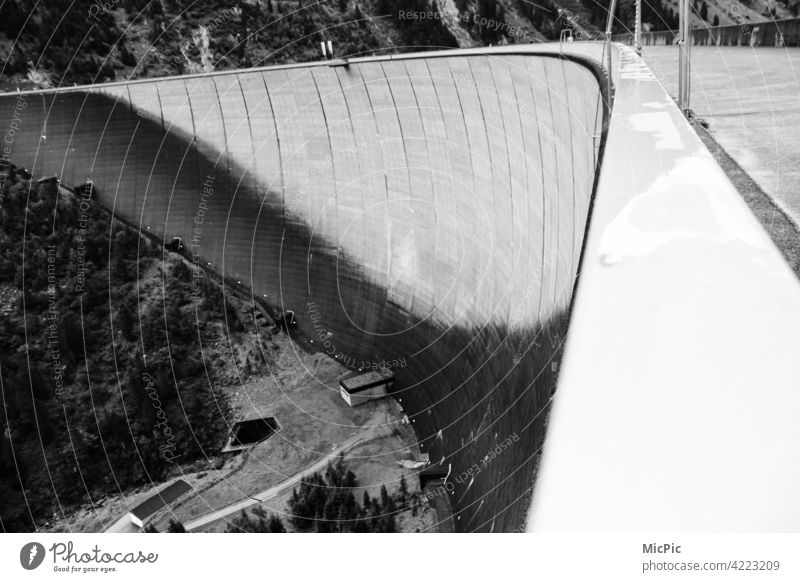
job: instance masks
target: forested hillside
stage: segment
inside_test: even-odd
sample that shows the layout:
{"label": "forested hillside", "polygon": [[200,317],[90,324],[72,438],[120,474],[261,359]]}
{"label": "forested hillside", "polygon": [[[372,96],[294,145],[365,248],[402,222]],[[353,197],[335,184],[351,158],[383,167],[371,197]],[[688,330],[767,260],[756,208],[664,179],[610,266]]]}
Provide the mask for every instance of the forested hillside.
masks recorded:
{"label": "forested hillside", "polygon": [[[449,0],[168,0],[51,0],[45,3],[35,0],[3,0],[0,4],[0,86],[57,86],[307,61],[320,59],[319,42],[332,41],[337,57],[480,44],[520,43],[559,38],[561,31],[570,28],[577,37],[595,37],[604,29],[609,1],[581,0]],[[696,23],[714,24],[720,14],[726,23],[756,19],[760,11],[754,2],[729,0],[693,0]],[[644,27],[657,31],[677,26],[676,0],[655,0],[643,3]],[[764,18],[796,15],[800,0],[781,0],[761,10]],[[615,33],[632,29],[634,0],[619,0]]]}
{"label": "forested hillside", "polygon": [[331,40],[338,55],[358,56],[384,49],[407,50],[413,46],[447,47],[458,45],[439,22],[433,21],[424,26],[424,34],[399,27],[391,18],[372,18],[360,0],[254,0],[238,2],[214,0],[53,0],[45,5],[35,0],[4,0],[0,22],[0,60],[4,64],[0,77],[9,86],[30,79],[41,85],[57,86],[145,77],[156,77],[206,71],[317,60],[321,58],[319,42]]}
{"label": "forested hillside", "polygon": [[218,388],[244,380],[249,374],[264,371],[274,351],[268,339],[272,330],[261,327],[257,335],[242,302],[224,292],[218,283],[195,271],[179,254],[166,252],[159,243],[115,221],[83,191],[74,194],[59,188],[54,180],[33,184],[12,166],[0,174],[0,449],[0,531],[28,530],[89,497],[96,498],[134,485],[164,479],[179,465],[214,456],[224,443],[228,407]]}

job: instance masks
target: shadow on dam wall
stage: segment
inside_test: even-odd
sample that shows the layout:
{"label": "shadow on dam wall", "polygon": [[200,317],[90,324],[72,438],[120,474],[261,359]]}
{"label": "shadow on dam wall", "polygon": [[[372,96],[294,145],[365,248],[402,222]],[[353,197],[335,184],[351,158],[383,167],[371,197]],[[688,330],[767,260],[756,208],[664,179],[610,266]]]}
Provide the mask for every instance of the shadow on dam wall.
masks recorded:
{"label": "shadow on dam wall", "polygon": [[[511,330],[506,326],[494,324],[470,328],[458,325],[446,327],[429,320],[417,320],[397,308],[390,308],[383,313],[398,325],[409,325],[408,330],[380,338],[364,339],[363,334],[338,332],[332,337],[345,362],[358,367],[360,360],[402,362],[393,369],[397,379],[394,397],[399,400],[412,423],[423,451],[430,454],[431,462],[451,466],[447,488],[441,487],[434,493],[449,496],[454,512],[455,528],[460,531],[513,531],[521,526],[544,433],[550,396],[555,389],[556,369],[567,328],[566,312],[554,315],[541,326]],[[324,311],[329,322],[344,322],[335,305],[314,299],[315,309],[322,303],[334,311]],[[310,322],[301,323],[306,330]]]}
{"label": "shadow on dam wall", "polygon": [[395,392],[432,462],[451,466],[447,494],[454,509],[454,525],[459,531],[514,531],[523,524],[552,394],[588,214],[598,156],[595,139],[603,125],[603,107],[596,69],[554,56],[474,56],[361,63],[344,69],[318,66],[100,86],[94,88],[0,96],[0,123],[12,119],[20,97],[25,101],[14,138],[12,163],[29,168],[37,176],[57,174],[68,187],[93,179],[99,200],[123,219],[164,238],[180,236],[195,259],[248,288],[267,304],[294,311],[298,329],[321,350],[345,363],[397,361]]}

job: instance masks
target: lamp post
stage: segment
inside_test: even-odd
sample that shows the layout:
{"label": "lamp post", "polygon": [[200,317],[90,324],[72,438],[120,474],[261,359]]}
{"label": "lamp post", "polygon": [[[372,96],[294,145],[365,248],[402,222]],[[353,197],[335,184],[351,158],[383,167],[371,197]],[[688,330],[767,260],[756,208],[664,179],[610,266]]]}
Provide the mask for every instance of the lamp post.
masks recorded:
{"label": "lamp post", "polygon": [[690,58],[689,58],[691,42],[690,29],[690,9],[689,0],[679,0],[679,26],[678,35],[679,57],[679,80],[678,103],[681,110],[685,115],[689,115],[690,105]]}
{"label": "lamp post", "polygon": [[635,7],[635,19],[634,40],[634,44],[637,54],[641,56],[642,48],[641,36],[642,22],[642,15],[641,11],[642,7],[642,0],[636,0]]}

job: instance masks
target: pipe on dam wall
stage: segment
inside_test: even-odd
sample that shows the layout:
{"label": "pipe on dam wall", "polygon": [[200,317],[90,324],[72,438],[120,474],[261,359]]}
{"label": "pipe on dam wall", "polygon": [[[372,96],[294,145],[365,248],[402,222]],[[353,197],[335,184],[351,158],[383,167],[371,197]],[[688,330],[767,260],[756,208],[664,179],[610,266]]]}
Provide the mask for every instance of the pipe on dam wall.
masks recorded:
{"label": "pipe on dam wall", "polygon": [[343,68],[318,64],[0,96],[0,121],[10,120],[17,99],[27,103],[12,145],[11,160],[38,176],[57,174],[68,187],[93,179],[99,199],[122,218],[164,238],[181,236],[192,255],[275,305],[294,311],[299,328],[323,351],[345,362],[396,361],[397,393],[430,460],[452,465],[449,494],[459,531],[513,531],[522,525],[544,429],[587,223],[606,113],[597,69],[586,62],[553,54],[484,54],[466,51],[437,57],[361,60]]}

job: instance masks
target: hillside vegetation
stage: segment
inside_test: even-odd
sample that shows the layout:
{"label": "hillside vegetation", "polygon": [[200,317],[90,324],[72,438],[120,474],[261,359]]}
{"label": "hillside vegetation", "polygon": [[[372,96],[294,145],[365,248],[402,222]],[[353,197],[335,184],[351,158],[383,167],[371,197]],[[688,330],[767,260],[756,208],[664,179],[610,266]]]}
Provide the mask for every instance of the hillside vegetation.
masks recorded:
{"label": "hillside vegetation", "polygon": [[2,306],[0,319],[0,531],[29,530],[53,516],[63,516],[72,504],[168,477],[181,464],[212,458],[224,443],[230,409],[218,390],[266,369],[276,349],[269,340],[271,329],[245,329],[242,303],[225,292],[219,284],[194,271],[180,255],[166,252],[159,243],[115,221],[84,192],[73,194],[58,187],[54,180],[33,185],[12,166],[0,174],[0,281]]}
{"label": "hillside vegetation", "polygon": [[[591,0],[452,0],[245,0],[52,0],[46,3],[35,0],[3,0],[0,24],[0,87],[29,86],[58,86],[318,60],[322,41],[332,41],[337,56],[356,56],[374,53],[493,44],[520,43],[559,38],[562,30],[571,29],[576,37],[596,37],[605,26],[608,3]],[[694,0],[695,18],[710,24],[721,13],[726,22],[751,21],[759,10],[755,3],[727,0],[723,10],[721,0]],[[655,0],[643,4],[644,27],[659,30],[677,26],[676,0]],[[796,15],[800,0],[779,0],[760,11],[764,18]],[[619,0],[615,33],[632,29],[634,0]]]}
{"label": "hillside vegetation", "polygon": [[[321,58],[320,41],[332,41],[337,55],[355,56],[368,54],[386,47],[399,50],[422,46],[441,47],[458,46],[441,24],[434,21],[429,24],[424,35],[391,24],[390,18],[377,19],[382,26],[378,26],[357,0],[314,1],[310,0],[255,0],[237,3],[218,0],[76,0],[54,0],[45,6],[35,0],[6,0],[2,9],[4,18],[0,22],[0,57],[4,62],[1,79],[9,86],[32,78],[44,85],[55,86],[183,74],[206,71],[317,60]],[[382,30],[388,22],[390,31]],[[386,35],[396,38],[391,43]]]}

